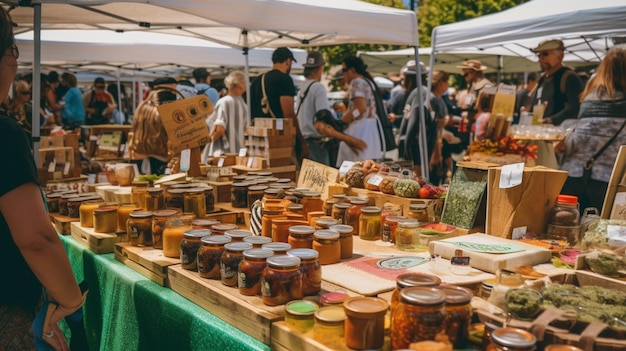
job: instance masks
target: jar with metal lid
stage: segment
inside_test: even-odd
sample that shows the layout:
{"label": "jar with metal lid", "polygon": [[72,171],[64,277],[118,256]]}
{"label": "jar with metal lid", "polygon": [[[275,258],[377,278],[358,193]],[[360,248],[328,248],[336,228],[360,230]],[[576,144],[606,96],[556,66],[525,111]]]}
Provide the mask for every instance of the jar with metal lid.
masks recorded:
{"label": "jar with metal lid", "polygon": [[122,231],[127,231],[127,222],[130,216],[130,213],[134,211],[141,210],[133,203],[128,203],[124,204],[120,204],[117,209],[117,230]]}
{"label": "jar with metal lid", "polygon": [[193,229],[191,224],[193,217],[190,215],[181,215],[168,219],[162,234],[163,250],[163,255],[172,258],[180,258],[180,243],[183,237],[183,233],[188,230]]}
{"label": "jar with metal lid", "polygon": [[383,220],[382,237],[382,241],[394,243],[396,242],[396,235],[397,231],[398,223],[407,219],[407,217],[403,216],[388,216]]}
{"label": "jar with metal lid", "polygon": [[134,203],[139,209],[145,209],[146,207],[145,198],[147,193],[147,189],[149,186],[149,182],[143,181],[133,181],[131,184],[132,188],[131,189],[130,199],[130,203]]}
{"label": "jar with metal lid", "polygon": [[248,196],[247,202],[250,206],[251,205],[257,200],[262,201],[263,198],[265,193],[265,190],[268,189],[268,186],[262,185],[253,185],[255,186],[250,186],[248,189],[247,198]]}
{"label": "jar with metal lid", "polygon": [[346,214],[345,219],[343,224],[349,225],[354,228],[358,228],[360,215],[361,215],[361,209],[368,204],[369,200],[362,198],[351,198],[350,201],[350,207],[346,210]]}
{"label": "jar with metal lid", "polygon": [[252,244],[254,249],[258,249],[262,248],[262,245],[266,244],[271,242],[271,238],[262,236],[254,235],[243,238],[243,242],[251,243]]}
{"label": "jar with metal lid", "polygon": [[272,237],[272,221],[275,219],[286,219],[286,216],[284,216],[282,211],[274,210],[269,210],[263,209],[261,222],[262,224],[261,235],[267,237]]}
{"label": "jar with metal lid", "polygon": [[220,223],[220,221],[211,219],[197,219],[199,218],[192,220],[192,225],[193,229],[212,229],[212,226]]}
{"label": "jar with metal lid", "polygon": [[49,213],[54,213],[59,212],[59,201],[61,198],[63,194],[59,193],[52,193],[46,195],[46,201]]}
{"label": "jar with metal lid", "polygon": [[264,269],[261,278],[261,290],[262,300],[265,305],[272,306],[281,305],[293,300],[299,300],[304,297],[302,289],[302,274],[299,269],[300,261],[298,257],[287,255],[276,255],[266,259],[268,266]]}
{"label": "jar with metal lid", "polygon": [[272,188],[271,187],[265,190],[264,189],[264,193],[263,202],[264,202],[268,200],[278,200],[283,198],[284,196],[284,190],[280,189]]}
{"label": "jar with metal lid", "polygon": [[211,235],[211,231],[208,229],[193,229],[183,232],[183,238],[180,245],[180,253],[181,267],[188,270],[197,271],[197,263],[198,251],[201,246],[201,240],[203,237]]}
{"label": "jar with metal lid", "polygon": [[350,296],[342,290],[336,290],[338,291],[329,292],[325,293],[320,296],[320,305],[326,307],[330,306],[337,307],[343,307],[343,304]]}
{"label": "jar with metal lid", "polygon": [[575,346],[570,345],[552,344],[550,345],[545,346],[544,351],[583,351],[583,350]]}
{"label": "jar with metal lid", "polygon": [[231,230],[235,230],[239,228],[236,224],[228,223],[217,223],[219,224],[215,224],[211,227],[213,236],[214,235],[224,235],[227,231]]}
{"label": "jar with metal lid", "polygon": [[117,207],[113,206],[107,206],[94,209],[93,216],[94,232],[99,233],[115,233],[117,226]]}
{"label": "jar with metal lid", "polygon": [[233,176],[233,181],[236,182],[243,182],[246,178],[248,176],[244,175],[235,175],[237,176]]}
{"label": "jar with metal lid", "polygon": [[391,316],[391,345],[392,349],[407,349],[411,343],[428,340],[434,340],[437,335],[443,331],[446,319],[445,302],[445,295],[439,290],[435,288],[421,287],[408,287],[400,290],[400,302],[394,310]]}
{"label": "jar with metal lid", "polygon": [[342,202],[338,202],[333,205],[332,213],[332,217],[337,220],[338,224],[347,224],[346,212],[347,210],[351,205],[348,203]]}
{"label": "jar with metal lid", "polygon": [[248,208],[248,191],[249,183],[245,183],[233,183],[231,187],[231,206],[235,208]]}
{"label": "jar with metal lid", "polygon": [[336,199],[332,198],[328,198],[324,203],[323,210],[325,214],[325,216],[332,216],[332,211],[334,204],[338,202]]}
{"label": "jar with metal lid", "polygon": [[287,212],[295,214],[304,215],[304,206],[300,204],[291,203],[286,206],[286,208]]}
{"label": "jar with metal lid", "polygon": [[340,235],[339,239],[341,255],[340,254],[341,259],[351,258],[353,255],[353,234],[354,230],[352,226],[346,225],[339,224],[328,227],[330,228],[328,229],[337,231]]}
{"label": "jar with metal lid", "polygon": [[223,234],[231,238],[231,242],[241,242],[245,241],[243,239],[247,237],[252,236],[252,234],[250,231],[246,230],[234,229],[230,229],[232,230],[228,230]]}
{"label": "jar with metal lid", "polygon": [[388,309],[388,304],[384,299],[373,297],[354,297],[345,301],[343,305],[346,318],[344,325],[344,338],[346,346],[353,349],[362,350],[378,349],[382,347],[384,342],[385,326],[385,315]]}
{"label": "jar with metal lid", "polygon": [[307,222],[309,226],[315,227],[315,223],[318,218],[324,217],[324,212],[322,211],[314,211],[307,213]]}
{"label": "jar with metal lid", "polygon": [[580,229],[580,216],[579,205],[577,196],[567,195],[562,194],[557,196],[557,201],[548,218],[548,223],[546,233],[547,239],[566,240],[570,246],[574,246],[577,242]]}
{"label": "jar with metal lid", "polygon": [[237,284],[239,292],[243,295],[250,296],[261,295],[261,287],[260,283],[261,275],[266,266],[266,259],[274,255],[273,251],[259,248],[253,248],[248,250],[243,251],[243,260],[240,262],[238,272],[238,284]]}
{"label": "jar with metal lid", "polygon": [[451,285],[443,284],[436,287],[445,294],[446,325],[445,329],[449,339],[455,349],[467,349],[469,338],[469,329],[471,324],[472,312],[471,301],[473,294],[470,290],[462,287]]}
{"label": "jar with metal lid", "polygon": [[80,223],[81,227],[89,228],[93,227],[93,211],[104,203],[104,200],[100,199],[101,200],[89,200],[82,202],[79,209],[80,215]]}
{"label": "jar with metal lid", "polygon": [[152,231],[153,247],[156,249],[163,249],[163,234],[166,224],[167,220],[179,214],[179,212],[175,210],[159,210],[153,212],[152,225]]}
{"label": "jar with metal lid", "polygon": [[312,249],[300,248],[287,251],[287,254],[300,258],[301,262],[299,270],[302,272],[302,289],[305,296],[318,294],[321,290],[322,278],[322,272],[318,252]]}
{"label": "jar with metal lid", "polygon": [[426,246],[421,244],[419,239],[420,233],[419,222],[413,219],[411,220],[406,220],[398,222],[398,227],[396,230],[396,246],[398,250],[412,252],[423,252],[427,250]]}
{"label": "jar with metal lid", "polygon": [[144,211],[134,211],[129,214],[129,218],[127,221],[127,234],[130,244],[134,246],[152,246],[152,212]]}
{"label": "jar with metal lid", "polygon": [[402,215],[402,209],[401,205],[393,203],[387,202],[382,206],[381,213],[381,219],[383,223],[384,223],[387,217],[392,216],[398,216]]}
{"label": "jar with metal lid", "polygon": [[321,193],[312,191],[302,193],[303,197],[300,203],[304,206],[303,211],[306,214],[313,211],[323,211],[323,202],[321,198]]}
{"label": "jar with metal lid", "polygon": [[390,302],[390,309],[392,313],[400,301],[400,291],[405,288],[410,287],[438,287],[441,283],[441,279],[436,276],[423,273],[414,272],[416,273],[408,273],[399,275],[396,279],[396,287],[393,292]]}
{"label": "jar with metal lid", "polygon": [[289,227],[289,233],[288,242],[292,248],[307,248],[311,250],[314,238],[312,234],[316,231],[313,227],[301,225]]}
{"label": "jar with metal lid", "polygon": [[204,193],[205,205],[206,213],[210,213],[215,211],[215,197],[214,193],[213,188],[212,186],[208,186],[203,188]]}
{"label": "jar with metal lid", "polygon": [[346,315],[342,307],[329,306],[331,307],[322,307],[315,311],[314,316],[315,323],[313,327],[313,336],[315,340],[333,349],[338,349],[343,346],[344,334],[344,324],[346,317]]}
{"label": "jar with metal lid", "polygon": [[313,249],[319,253],[319,260],[321,265],[337,263],[341,260],[341,249],[339,241],[340,235],[337,231],[331,230],[319,230],[314,233]]}
{"label": "jar with metal lid", "polygon": [[220,266],[221,283],[227,286],[236,287],[238,283],[238,274],[239,264],[243,258],[243,252],[246,250],[252,249],[252,244],[241,242],[231,242],[224,245],[225,250],[222,254]]}
{"label": "jar with metal lid", "polygon": [[373,206],[366,206],[361,209],[361,213],[359,221],[359,237],[364,240],[377,240],[381,239],[382,231],[381,208]]}
{"label": "jar with metal lid", "polygon": [[189,213],[193,213],[196,218],[202,218],[206,216],[206,210],[204,192],[203,188],[188,188],[183,195],[183,206],[184,212]]}
{"label": "jar with metal lid", "polygon": [[70,199],[75,199],[80,197],[76,194],[63,194],[59,200],[58,202],[59,206],[59,214],[64,216],[68,216],[68,203]]}
{"label": "jar with metal lid", "polygon": [[285,306],[285,322],[288,327],[297,332],[303,334],[313,329],[314,323],[314,313],[319,307],[315,302],[307,300],[296,300],[288,302]]}
{"label": "jar with metal lid", "polygon": [[200,277],[208,279],[220,279],[220,268],[221,258],[224,251],[225,250],[224,245],[230,242],[230,238],[222,235],[209,235],[211,236],[206,236],[201,239],[201,246],[198,250],[197,258],[198,272]]}
{"label": "jar with metal lid", "polygon": [[146,207],[144,208],[148,211],[155,211],[165,209],[165,205],[164,194],[163,189],[159,188],[153,188],[147,188],[146,191],[145,201]]}
{"label": "jar with metal lid", "polygon": [[273,251],[275,256],[280,255],[286,255],[289,250],[291,249],[291,245],[287,243],[279,242],[271,242],[269,243],[261,245],[263,249],[267,249]]}
{"label": "jar with metal lid", "polygon": [[330,226],[337,225],[338,223],[337,219],[331,218],[321,217],[316,219],[315,220],[315,228],[316,230],[320,230],[329,229]]}
{"label": "jar with metal lid", "polygon": [[426,204],[410,204],[408,213],[406,215],[407,218],[414,219],[421,223],[425,223],[429,222],[428,209]]}
{"label": "jar with metal lid", "polygon": [[[168,189],[169,188],[173,185],[176,185],[181,183],[177,181],[167,181],[169,182],[164,182],[160,184],[160,186],[166,193]],[[147,185],[146,187],[148,187]]]}
{"label": "jar with metal lid", "polygon": [[165,198],[166,208],[175,208],[183,210],[184,206],[184,194],[187,190],[179,188],[175,188],[169,187],[166,192]]}
{"label": "jar with metal lid", "polygon": [[293,223],[291,220],[285,219],[273,219],[271,224],[272,230],[272,241],[277,242],[282,242],[287,243],[289,235],[289,227],[291,227]]}
{"label": "jar with metal lid", "polygon": [[337,203],[346,203],[350,204],[350,200],[346,194],[340,193],[336,193],[338,194],[333,194],[332,197],[333,199],[337,200]]}
{"label": "jar with metal lid", "polygon": [[527,331],[515,328],[499,328],[491,332],[491,342],[486,349],[488,351],[532,351],[536,350],[536,343],[537,341],[534,335]]}

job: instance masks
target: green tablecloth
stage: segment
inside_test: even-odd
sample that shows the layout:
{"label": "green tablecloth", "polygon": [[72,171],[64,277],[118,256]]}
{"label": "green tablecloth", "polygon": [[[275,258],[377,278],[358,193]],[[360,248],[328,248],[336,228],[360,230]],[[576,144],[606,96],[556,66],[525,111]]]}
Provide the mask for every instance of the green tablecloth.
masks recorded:
{"label": "green tablecloth", "polygon": [[171,290],[158,285],[115,260],[114,254],[97,255],[80,245],[69,236],[61,236],[78,282],[86,279],[89,285],[90,291],[85,304],[85,323],[91,350],[248,350],[270,350],[268,346],[218,318]]}

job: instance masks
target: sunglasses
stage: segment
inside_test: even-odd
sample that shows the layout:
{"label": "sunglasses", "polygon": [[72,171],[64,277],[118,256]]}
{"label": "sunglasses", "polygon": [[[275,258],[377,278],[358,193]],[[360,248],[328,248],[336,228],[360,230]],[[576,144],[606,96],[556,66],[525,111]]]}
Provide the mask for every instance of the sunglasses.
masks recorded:
{"label": "sunglasses", "polygon": [[547,52],[541,52],[537,53],[537,57],[546,57],[550,55],[550,52],[546,51]]}
{"label": "sunglasses", "polygon": [[105,86],[103,85],[96,85],[95,88],[98,89],[105,89]]}

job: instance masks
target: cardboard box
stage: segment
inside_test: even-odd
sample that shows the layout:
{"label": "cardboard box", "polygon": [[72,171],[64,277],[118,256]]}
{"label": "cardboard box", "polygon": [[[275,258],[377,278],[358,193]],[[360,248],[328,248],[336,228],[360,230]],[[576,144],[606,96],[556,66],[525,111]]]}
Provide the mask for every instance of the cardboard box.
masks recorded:
{"label": "cardboard box", "polygon": [[[606,219],[620,219],[621,217],[616,218],[612,217],[616,196],[618,192],[626,192],[626,146],[622,145],[620,148],[609,182],[602,210],[601,211],[601,218]],[[621,208],[621,203],[617,205]],[[617,209],[619,214],[620,208]]]}

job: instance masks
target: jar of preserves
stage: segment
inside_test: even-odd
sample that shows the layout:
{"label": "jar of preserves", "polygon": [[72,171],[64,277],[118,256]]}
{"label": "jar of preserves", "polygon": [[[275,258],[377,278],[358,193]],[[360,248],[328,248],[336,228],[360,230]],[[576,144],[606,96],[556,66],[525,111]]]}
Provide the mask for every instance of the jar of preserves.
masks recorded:
{"label": "jar of preserves", "polygon": [[246,178],[248,176],[244,175],[235,175],[237,176],[233,176],[233,181],[236,182],[243,182]]}
{"label": "jar of preserves", "polygon": [[314,238],[312,234],[316,231],[313,227],[301,225],[296,226],[291,226],[289,229],[289,233],[288,242],[292,248],[307,248],[311,250]]}
{"label": "jar of preserves", "polygon": [[97,233],[115,233],[117,226],[117,207],[113,206],[105,206],[94,209],[93,216],[94,231]]}
{"label": "jar of preserves", "polygon": [[247,195],[248,197],[247,202],[250,206],[251,205],[257,200],[262,201],[263,198],[265,193],[265,190],[268,189],[268,186],[262,185],[249,186]]}
{"label": "jar of preserves", "polygon": [[147,193],[147,189],[149,186],[149,182],[145,181],[134,181],[131,183],[132,189],[131,187],[130,202],[134,204],[140,209],[145,209],[146,207],[145,198]]}
{"label": "jar of preserves", "polygon": [[212,229],[212,226],[221,223],[217,220],[209,219],[195,219],[192,221],[192,225],[193,229]]}
{"label": "jar of preserves", "polygon": [[346,194],[338,193],[339,194],[334,194],[332,195],[332,199],[334,199],[338,202],[336,203],[346,203],[350,204],[350,200]]}
{"label": "jar of preserves", "polygon": [[561,195],[563,194],[557,196],[557,201],[548,218],[548,223],[546,233],[547,239],[566,240],[570,246],[574,246],[577,242],[580,229],[580,214],[578,200],[578,196],[566,195]]}
{"label": "jar of preserves", "polygon": [[287,243],[289,235],[289,228],[293,224],[291,220],[285,219],[272,219],[272,242],[282,242]]}
{"label": "jar of preserves", "polygon": [[402,208],[399,204],[389,203],[385,203],[382,207],[381,214],[381,219],[383,223],[388,216],[397,216],[402,215]]}
{"label": "jar of preserves", "polygon": [[68,216],[71,218],[80,218],[80,207],[82,203],[86,201],[86,198],[80,197],[81,196],[78,197],[69,199],[67,204]]}
{"label": "jar of preserves", "polygon": [[285,306],[285,322],[288,327],[297,332],[303,334],[313,329],[314,323],[314,313],[319,307],[315,302],[307,300],[296,300],[288,302]]}
{"label": "jar of preserves", "polygon": [[165,202],[164,198],[163,189],[159,188],[151,187],[153,188],[146,188],[145,204],[146,203],[145,209],[148,211],[155,211],[165,209]]}
{"label": "jar of preserves", "polygon": [[54,213],[59,212],[59,201],[61,198],[63,194],[59,193],[52,193],[46,195],[46,201],[49,213]]}
{"label": "jar of preserves", "polygon": [[337,219],[331,218],[321,217],[316,219],[315,220],[315,228],[316,230],[320,230],[329,229],[330,226],[337,225],[338,223]]}
{"label": "jar of preserves", "polygon": [[294,256],[286,255],[278,255],[267,258],[267,266],[263,271],[261,279],[261,290],[262,300],[265,305],[272,306],[281,305],[293,300],[299,300],[304,297],[302,289],[302,274],[299,269],[300,263],[300,259]]}
{"label": "jar of preserves", "polygon": [[184,194],[187,190],[179,188],[173,188],[171,187],[167,189],[165,199],[167,209],[168,208],[174,208],[179,209],[182,211],[184,207]]}
{"label": "jar of preserves", "polygon": [[262,231],[261,229],[262,236],[268,237],[272,238],[272,221],[275,219],[286,219],[286,216],[283,215],[282,211],[274,210],[269,210],[263,209],[262,213]]}
{"label": "jar of preserves", "polygon": [[202,218],[206,216],[206,210],[204,192],[204,188],[189,188],[183,195],[184,203],[183,208],[185,212],[194,214],[196,218]]}
{"label": "jar of preserves", "polygon": [[265,190],[264,191],[264,195],[263,200],[264,204],[267,200],[279,200],[283,198],[284,196],[284,190],[280,189],[272,188],[271,187]]}
{"label": "jar of preserves", "polygon": [[239,292],[243,295],[250,296],[261,295],[260,281],[261,275],[266,266],[266,259],[274,255],[274,253],[270,250],[254,248],[243,251],[243,260],[239,263],[238,278],[238,286]]}
{"label": "jar of preserves", "polygon": [[286,255],[289,250],[291,249],[291,245],[287,243],[279,242],[271,242],[269,243],[261,245],[263,249],[267,249],[273,251],[275,256],[280,255]]}
{"label": "jar of preserves", "polygon": [[340,235],[337,231],[331,230],[319,230],[314,233],[313,249],[319,253],[319,260],[321,265],[338,263],[341,258],[341,249],[339,241]]}
{"label": "jar of preserves", "polygon": [[215,211],[215,197],[212,186],[208,186],[203,188],[205,201],[205,205],[206,213],[210,213]]}
{"label": "jar of preserves", "polygon": [[344,334],[344,323],[346,316],[342,307],[329,306],[331,307],[322,307],[315,311],[314,316],[315,323],[313,329],[313,336],[315,340],[333,349],[338,349],[343,346]]}
{"label": "jar of preserves", "polygon": [[243,242],[246,237],[252,236],[252,234],[250,231],[246,230],[234,229],[230,229],[232,230],[228,230],[223,234],[231,238],[231,242]]}
{"label": "jar of preserves", "polygon": [[224,235],[227,231],[231,230],[235,230],[239,228],[236,224],[228,223],[217,223],[219,224],[215,224],[211,227],[213,236],[214,235]]}
{"label": "jar of preserves", "polygon": [[183,239],[181,240],[180,253],[181,267],[188,270],[197,271],[197,263],[198,251],[201,246],[201,240],[203,237],[211,235],[211,231],[208,229],[193,229],[183,232]]}
{"label": "jar of preserves", "polygon": [[409,210],[406,216],[407,218],[414,219],[421,223],[425,223],[429,222],[429,218],[427,205],[425,204],[410,204],[409,206]]}
{"label": "jar of preserves", "polygon": [[391,343],[392,349],[407,349],[411,343],[428,340],[434,340],[437,335],[443,330],[446,317],[445,304],[445,295],[440,291],[434,288],[420,287],[408,287],[400,290],[400,302],[394,310],[391,316]]}
{"label": "jar of preserves", "polygon": [[338,202],[336,199],[332,198],[329,198],[324,202],[323,211],[325,214],[325,216],[332,216],[332,211],[334,204]]}
{"label": "jar of preserves", "polygon": [[122,204],[118,206],[117,211],[117,230],[122,231],[127,231],[127,222],[130,216],[130,213],[134,211],[141,210],[133,203],[128,203],[126,204]]}
{"label": "jar of preserves", "polygon": [[248,208],[248,191],[249,183],[240,182],[242,183],[233,183],[231,187],[231,206],[235,208]]}
{"label": "jar of preserves", "polygon": [[545,346],[544,351],[583,351],[583,350],[575,346],[570,345],[552,344],[550,345]]}
{"label": "jar of preserves", "polygon": [[377,240],[381,239],[382,231],[381,212],[381,208],[373,206],[366,206],[361,209],[361,213],[359,221],[359,237],[364,240]]}
{"label": "jar of preserves", "polygon": [[[101,206],[104,202],[103,200],[90,200],[82,202],[79,209],[80,215],[80,223],[81,227],[89,228],[93,227],[93,211],[97,208]],[[125,231],[125,228],[121,229]]]}
{"label": "jar of preserves", "polygon": [[130,213],[129,218],[127,221],[127,234],[130,244],[134,246],[152,246],[152,212],[144,211],[135,211]]}
{"label": "jar of preserves", "polygon": [[419,252],[426,251],[427,247],[421,244],[419,239],[420,233],[419,223],[415,220],[407,220],[398,222],[398,227],[396,230],[396,246],[398,250],[412,252]]}
{"label": "jar of preserves", "polygon": [[347,224],[346,212],[347,210],[351,205],[351,204],[343,202],[338,202],[333,205],[332,216],[335,220],[336,219],[338,224]]}
{"label": "jar of preserves", "polygon": [[304,217],[304,206],[300,204],[291,203],[286,206],[286,210],[288,213],[297,214],[302,216],[303,219]]}
{"label": "jar of preserves", "polygon": [[491,342],[486,349],[488,351],[532,351],[536,350],[536,343],[537,341],[534,335],[527,331],[515,328],[499,328],[491,331]]}
{"label": "jar of preserves", "polygon": [[211,236],[206,236],[201,239],[201,246],[198,250],[197,258],[198,272],[200,277],[208,279],[220,279],[220,269],[221,257],[225,249],[224,245],[230,242],[230,238],[222,235],[209,235]]}
{"label": "jar of preserves", "polygon": [[167,220],[179,214],[179,212],[175,210],[161,210],[153,212],[152,225],[152,231],[153,247],[156,249],[163,249],[163,232],[165,228]]}
{"label": "jar of preserves", "polygon": [[470,290],[462,287],[452,285],[442,284],[437,287],[445,296],[446,324],[445,329],[449,339],[455,349],[467,349],[469,338],[469,329],[471,324],[472,312],[471,301],[473,294]]}
{"label": "jar of preserves", "polygon": [[350,199],[350,207],[346,211],[345,219],[343,224],[349,225],[354,228],[358,228],[360,215],[361,215],[361,209],[368,204],[368,199],[358,198]]}
{"label": "jar of preserves", "polygon": [[343,308],[343,304],[350,296],[342,290],[336,290],[338,291],[329,292],[325,293],[320,296],[320,302],[321,306],[326,307],[330,306],[339,307]]}
{"label": "jar of preserves", "polygon": [[239,264],[243,259],[243,252],[246,250],[252,249],[252,244],[241,242],[231,242],[224,245],[225,250],[222,255],[220,263],[220,272],[222,285],[223,284],[227,286],[236,287],[238,283],[238,274]]}
{"label": "jar of preserves", "polygon": [[345,301],[343,305],[346,318],[344,325],[344,337],[346,346],[353,349],[361,350],[378,349],[382,347],[384,342],[385,316],[388,308],[388,304],[384,299],[373,297],[354,297]]}
{"label": "jar of preserves", "polygon": [[308,213],[307,214],[307,222],[309,226],[315,227],[315,223],[317,219],[322,217],[324,216],[324,212],[322,211],[313,211]]}
{"label": "jar of preserves", "polygon": [[408,219],[404,216],[387,216],[383,221],[382,237],[382,241],[394,243],[396,242],[396,235],[398,224],[398,222]]}
{"label": "jar of preserves", "polygon": [[437,276],[421,273],[415,272],[417,273],[408,273],[399,275],[396,279],[396,287],[393,292],[390,302],[390,309],[392,313],[400,301],[400,291],[405,288],[410,287],[438,287],[441,283],[441,279]]}
{"label": "jar of preserves", "polygon": [[340,254],[341,259],[351,258],[353,255],[353,233],[354,231],[352,226],[346,225],[338,224],[330,227],[328,229],[337,231],[340,235],[339,241],[340,245],[341,255]]}
{"label": "jar of preserves", "polygon": [[180,215],[173,218],[168,219],[162,234],[163,250],[163,255],[172,258],[180,258],[180,243],[183,237],[183,233],[192,228],[191,222],[193,218],[191,215]]}
{"label": "jar of preserves", "polygon": [[262,248],[262,245],[266,244],[271,242],[271,238],[262,236],[254,235],[243,238],[243,242],[251,243],[252,244],[254,249],[258,249]]}
{"label": "jar of preserves", "polygon": [[303,197],[300,203],[304,206],[303,210],[304,214],[308,214],[309,212],[316,211],[323,211],[323,202],[321,198],[321,193],[312,191],[306,191],[302,193]]}
{"label": "jar of preserves", "polygon": [[304,296],[316,295],[321,291],[322,277],[322,272],[318,252],[312,249],[301,248],[297,249],[288,250],[286,254],[300,258],[301,263],[299,268],[302,274],[302,288]]}
{"label": "jar of preserves", "polygon": [[63,194],[59,200],[58,202],[59,206],[59,214],[63,216],[68,216],[68,203],[70,199],[78,198],[80,197],[76,194]]}

